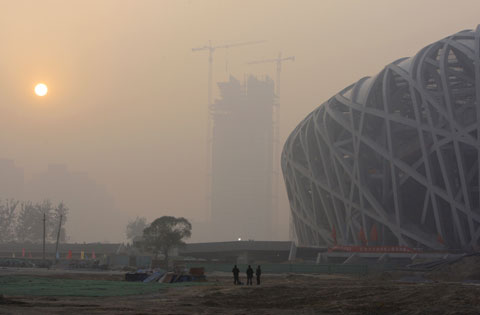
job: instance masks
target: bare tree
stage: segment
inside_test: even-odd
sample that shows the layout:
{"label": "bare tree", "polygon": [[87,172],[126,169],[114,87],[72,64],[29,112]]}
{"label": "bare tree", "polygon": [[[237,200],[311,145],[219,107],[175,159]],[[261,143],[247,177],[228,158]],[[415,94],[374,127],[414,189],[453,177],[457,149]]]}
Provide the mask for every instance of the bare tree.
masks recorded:
{"label": "bare tree", "polygon": [[129,222],[126,227],[126,231],[125,231],[127,239],[131,241],[132,243],[137,239],[141,238],[143,234],[144,229],[147,227],[147,221],[145,217],[139,217],[137,216],[135,220]]}
{"label": "bare tree", "polygon": [[19,201],[11,199],[4,202],[0,202],[0,243],[3,243],[13,241],[15,237],[15,233],[16,209],[18,205]]}
{"label": "bare tree", "polygon": [[63,242],[66,240],[66,233],[65,224],[67,220],[67,215],[69,210],[63,202],[61,202],[56,206],[55,206],[49,214],[49,240],[55,241],[57,236],[59,223],[60,221],[60,216],[62,219],[62,223],[60,233],[60,241]]}
{"label": "bare tree", "polygon": [[20,212],[17,219],[16,234],[18,241],[23,242],[27,241],[36,243],[41,242],[43,235],[43,215],[46,208],[47,204],[44,204],[43,207],[39,204],[34,204],[31,202],[22,202]]}
{"label": "bare tree", "polygon": [[[32,242],[34,243],[41,242],[43,237],[43,219],[44,213],[46,218],[46,233],[47,241],[55,241],[57,235],[60,216],[62,216],[62,227],[67,219],[68,209],[63,202],[54,207],[48,199],[40,203],[24,202],[20,205],[20,210],[16,222],[15,231],[17,240],[21,242]],[[63,241],[66,239],[66,232],[64,227],[61,228],[60,240]]]}

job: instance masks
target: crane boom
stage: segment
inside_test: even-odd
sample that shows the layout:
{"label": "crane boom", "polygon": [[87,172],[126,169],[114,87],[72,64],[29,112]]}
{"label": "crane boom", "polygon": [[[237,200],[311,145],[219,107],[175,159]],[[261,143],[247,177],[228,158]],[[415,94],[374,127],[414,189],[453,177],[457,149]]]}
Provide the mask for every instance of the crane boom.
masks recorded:
{"label": "crane boom", "polygon": [[291,60],[291,61],[295,61],[295,57],[293,56],[289,56],[291,57],[287,57],[279,59],[280,58],[268,59],[258,60],[247,63],[249,64],[257,64],[266,63],[281,62]]}
{"label": "crane boom", "polygon": [[231,44],[220,45],[215,47],[216,49],[219,48],[226,48],[242,46],[258,44],[265,43],[268,41],[266,40],[259,40],[257,41],[251,41],[243,42],[239,43]]}
{"label": "crane boom", "polygon": [[210,42],[209,45],[207,45],[200,47],[192,48],[192,50],[193,52],[205,50],[212,50],[212,51],[216,49],[226,48],[242,46],[258,44],[264,43],[268,42],[265,40],[260,40],[256,41],[250,41],[237,43],[212,46]]}

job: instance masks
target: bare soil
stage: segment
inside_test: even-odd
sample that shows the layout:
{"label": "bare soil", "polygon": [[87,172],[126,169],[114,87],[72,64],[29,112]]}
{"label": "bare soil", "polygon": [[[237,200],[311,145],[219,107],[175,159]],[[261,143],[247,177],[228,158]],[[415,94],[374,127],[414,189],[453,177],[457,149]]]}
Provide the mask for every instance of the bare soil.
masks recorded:
{"label": "bare soil", "polygon": [[[402,282],[390,277],[360,277],[317,275],[264,275],[261,286],[234,286],[230,275],[220,273],[208,274],[209,285],[201,286],[168,288],[158,293],[146,295],[89,298],[73,297],[4,296],[0,298],[0,314],[180,314],[480,314],[480,285],[455,282],[434,281],[430,282]],[[80,273],[68,273],[68,279],[111,279],[120,275],[111,275]],[[47,274],[42,276],[62,277],[61,273]]]}

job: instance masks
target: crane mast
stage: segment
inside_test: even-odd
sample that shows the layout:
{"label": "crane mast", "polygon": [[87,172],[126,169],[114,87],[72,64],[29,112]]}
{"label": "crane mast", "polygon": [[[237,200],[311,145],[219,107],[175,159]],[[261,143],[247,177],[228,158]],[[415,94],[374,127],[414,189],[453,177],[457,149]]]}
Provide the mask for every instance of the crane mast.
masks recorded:
{"label": "crane mast", "polygon": [[283,57],[280,51],[277,58],[260,60],[249,62],[250,65],[268,63],[275,63],[276,80],[275,85],[275,93],[277,98],[277,102],[273,108],[273,148],[274,156],[272,168],[273,176],[272,195],[273,227],[278,226],[279,204],[279,187],[280,165],[280,134],[280,103],[281,81],[282,63],[286,61],[295,61],[295,56]]}

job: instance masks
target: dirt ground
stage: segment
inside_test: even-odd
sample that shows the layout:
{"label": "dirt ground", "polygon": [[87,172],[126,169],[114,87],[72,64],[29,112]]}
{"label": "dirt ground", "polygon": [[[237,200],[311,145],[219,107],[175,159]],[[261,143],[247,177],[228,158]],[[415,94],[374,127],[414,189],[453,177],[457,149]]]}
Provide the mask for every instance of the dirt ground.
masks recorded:
{"label": "dirt ground", "polygon": [[[136,296],[82,298],[78,297],[4,296],[0,297],[0,314],[225,314],[480,314],[480,285],[454,282],[429,281],[425,282],[415,282],[419,276],[410,282],[400,282],[397,278],[405,275],[380,275],[365,277],[358,277],[319,275],[265,275],[261,286],[233,286],[231,277],[227,274],[216,273],[208,275],[208,284],[203,286],[166,288],[159,293]],[[114,281],[121,278],[121,274],[81,273],[46,273],[41,276],[48,277],[67,277],[71,279],[101,279]]]}

